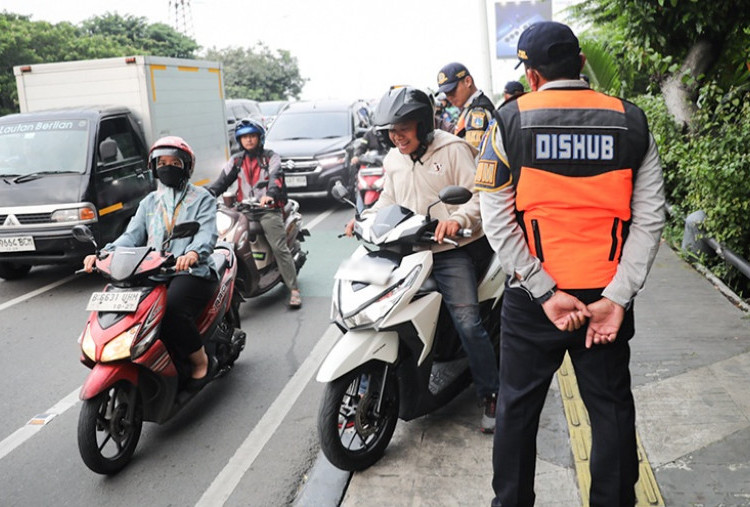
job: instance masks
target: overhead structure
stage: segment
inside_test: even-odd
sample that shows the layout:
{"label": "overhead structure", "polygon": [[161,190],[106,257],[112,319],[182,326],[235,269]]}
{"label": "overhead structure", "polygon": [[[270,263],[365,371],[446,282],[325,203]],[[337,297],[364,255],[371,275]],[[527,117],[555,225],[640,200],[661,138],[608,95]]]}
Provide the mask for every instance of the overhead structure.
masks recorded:
{"label": "overhead structure", "polygon": [[194,31],[191,8],[190,4],[190,0],[169,0],[169,8],[170,16],[173,21],[173,27],[175,30],[188,37],[194,38]]}

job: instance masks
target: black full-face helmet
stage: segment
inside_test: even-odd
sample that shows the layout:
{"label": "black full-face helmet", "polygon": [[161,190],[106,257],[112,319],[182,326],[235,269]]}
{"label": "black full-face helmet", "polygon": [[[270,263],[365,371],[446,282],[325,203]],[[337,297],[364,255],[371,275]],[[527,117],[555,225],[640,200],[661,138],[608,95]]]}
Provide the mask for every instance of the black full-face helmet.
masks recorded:
{"label": "black full-face helmet", "polygon": [[417,120],[417,133],[420,143],[425,146],[431,142],[434,131],[434,106],[431,97],[423,91],[413,87],[393,87],[381,98],[374,113],[373,122],[382,141],[390,147],[394,146],[389,137],[387,131],[396,123],[409,120]]}

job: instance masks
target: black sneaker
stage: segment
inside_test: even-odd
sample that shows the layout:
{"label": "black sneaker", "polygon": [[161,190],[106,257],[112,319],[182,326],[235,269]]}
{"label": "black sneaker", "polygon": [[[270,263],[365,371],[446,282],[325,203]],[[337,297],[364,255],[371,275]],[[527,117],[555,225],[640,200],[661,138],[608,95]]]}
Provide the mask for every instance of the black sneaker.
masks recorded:
{"label": "black sneaker", "polygon": [[483,401],[484,409],[480,426],[480,431],[483,433],[490,434],[494,433],[496,421],[496,395],[494,394],[485,397]]}

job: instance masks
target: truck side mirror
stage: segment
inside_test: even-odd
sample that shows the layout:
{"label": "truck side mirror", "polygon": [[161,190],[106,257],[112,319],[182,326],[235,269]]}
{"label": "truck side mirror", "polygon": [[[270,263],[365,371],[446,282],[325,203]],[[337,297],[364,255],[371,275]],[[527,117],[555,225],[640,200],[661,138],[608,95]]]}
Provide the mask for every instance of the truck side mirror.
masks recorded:
{"label": "truck side mirror", "polygon": [[99,143],[99,154],[100,162],[105,164],[116,160],[118,147],[117,142],[110,138],[108,138]]}

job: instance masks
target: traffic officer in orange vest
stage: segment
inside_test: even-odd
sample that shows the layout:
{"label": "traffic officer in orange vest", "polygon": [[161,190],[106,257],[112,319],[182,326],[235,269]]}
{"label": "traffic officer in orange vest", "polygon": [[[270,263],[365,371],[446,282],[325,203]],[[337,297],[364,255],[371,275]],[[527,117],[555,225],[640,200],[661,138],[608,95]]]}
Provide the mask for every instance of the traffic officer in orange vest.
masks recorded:
{"label": "traffic officer in orange vest", "polygon": [[585,58],[580,52],[579,41],[568,26],[554,22],[539,22],[526,29],[518,40],[518,56],[532,91],[503,104],[496,113],[497,122],[484,138],[475,181],[480,197],[483,227],[509,278],[503,300],[499,390],[493,454],[493,506],[533,506],[538,419],[553,375],[568,351],[592,428],[590,506],[634,506],[638,469],[634,402],[630,385],[629,340],[634,334],[633,298],[642,288],[657,251],[666,217],[662,171],[656,147],[643,111],[629,102],[591,90],[579,77]]}
{"label": "traffic officer in orange vest", "polygon": [[445,93],[447,100],[454,106],[460,109],[460,113],[454,128],[453,134],[464,139],[477,149],[493,117],[494,105],[482,91],[478,90],[474,81],[468,70],[463,64],[454,61],[444,66],[440,71],[437,79],[439,87],[437,91]]}

